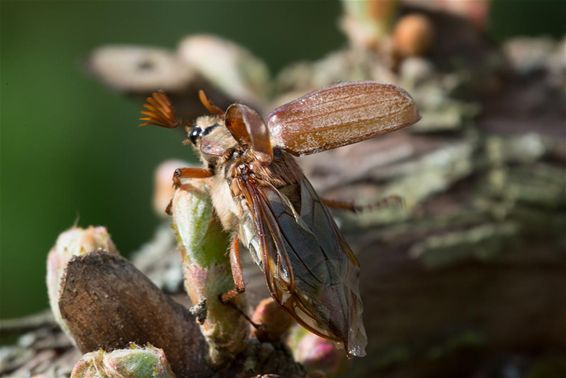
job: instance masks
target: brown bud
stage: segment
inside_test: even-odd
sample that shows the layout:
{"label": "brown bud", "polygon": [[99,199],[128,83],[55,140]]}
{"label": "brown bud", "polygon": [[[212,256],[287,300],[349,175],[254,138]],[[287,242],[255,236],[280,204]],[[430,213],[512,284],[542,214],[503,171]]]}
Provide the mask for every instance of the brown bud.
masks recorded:
{"label": "brown bud", "polygon": [[294,322],[292,317],[272,298],[265,298],[257,306],[252,317],[253,322],[259,325],[259,328],[254,330],[254,334],[259,341],[266,342],[278,341],[289,329]]}
{"label": "brown bud", "polygon": [[203,34],[199,35],[190,35],[181,41],[178,48],[178,55],[180,59],[193,69],[200,75],[219,89],[233,98],[254,103],[261,103],[269,91],[270,74],[266,64],[244,47],[225,39],[211,35]]}
{"label": "brown bud", "polygon": [[474,24],[479,29],[485,29],[489,12],[491,0],[433,0],[435,1],[427,0],[405,0],[406,3],[414,5],[421,8],[431,9],[437,11],[447,12],[466,18]]}
{"label": "brown bud", "polygon": [[117,250],[106,228],[101,226],[95,227],[91,226],[85,229],[74,227],[60,234],[55,245],[48,254],[47,269],[47,283],[49,300],[52,311],[56,320],[64,331],[68,334],[67,327],[62,319],[58,304],[59,298],[61,279],[69,261],[74,256],[83,255],[96,250],[103,250],[113,254],[118,254]]}
{"label": "brown bud", "polygon": [[345,33],[353,46],[365,49],[374,49],[379,47],[390,31],[392,22],[397,12],[397,0],[359,0],[355,1],[347,0],[343,0],[344,14],[340,22],[340,26]]}
{"label": "brown bud", "polygon": [[424,55],[428,52],[432,45],[434,37],[434,29],[432,23],[426,16],[418,14],[410,14],[401,18],[397,23],[393,32],[393,48],[396,55],[401,58]]}
{"label": "brown bud", "polygon": [[299,327],[295,327],[292,331],[288,341],[289,345],[292,350],[296,361],[301,363],[305,367],[309,373],[321,372],[332,375],[339,373],[345,366],[347,362],[346,355],[343,350],[339,350],[336,343],[318,336]]}
{"label": "brown bud", "polygon": [[107,85],[118,90],[133,92],[149,92],[160,88],[167,91],[181,91],[193,80],[195,75],[191,68],[172,52],[165,49],[142,47],[126,45],[110,45],[99,47],[93,51],[88,61],[89,69],[96,77]]}

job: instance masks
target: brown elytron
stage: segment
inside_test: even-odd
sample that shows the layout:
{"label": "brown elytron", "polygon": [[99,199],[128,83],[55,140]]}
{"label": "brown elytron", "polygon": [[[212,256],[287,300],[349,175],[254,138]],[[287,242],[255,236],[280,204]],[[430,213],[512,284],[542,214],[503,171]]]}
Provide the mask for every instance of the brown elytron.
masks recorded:
{"label": "brown elytron", "polygon": [[[206,179],[216,213],[225,229],[234,235],[230,258],[236,288],[221,298],[228,300],[244,290],[239,258],[237,238],[246,246],[255,262],[264,272],[267,285],[273,298],[291,314],[301,325],[320,336],[343,343],[349,356],[364,356],[367,341],[362,318],[362,303],[359,291],[359,263],[336,225],[329,210],[317,194],[291,155],[308,154],[349,144],[410,125],[420,119],[413,100],[405,91],[395,86],[370,82],[341,84],[311,93],[278,108],[269,116],[267,125],[256,111],[242,104],[233,104],[224,113],[202,93],[199,97],[212,115],[199,117],[191,126],[186,125],[188,138],[196,148],[205,168],[178,169],[174,179],[177,186],[184,179]],[[145,106],[149,111],[143,112],[145,123],[165,127],[174,127],[183,123],[175,119],[172,107],[163,92],[156,92]]]}
{"label": "brown elytron", "polygon": [[394,85],[366,81],[345,83],[310,93],[277,108],[267,118],[273,144],[295,155],[309,154],[354,143],[408,126],[417,122],[420,118],[412,97],[405,91]]}

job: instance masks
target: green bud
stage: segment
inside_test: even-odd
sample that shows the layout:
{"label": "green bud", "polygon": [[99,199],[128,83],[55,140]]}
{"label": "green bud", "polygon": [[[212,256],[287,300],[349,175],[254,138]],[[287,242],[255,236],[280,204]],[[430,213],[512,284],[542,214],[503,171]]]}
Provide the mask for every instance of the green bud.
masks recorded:
{"label": "green bud", "polygon": [[212,364],[218,366],[229,360],[244,349],[249,332],[249,326],[240,311],[246,311],[247,305],[243,294],[237,295],[230,305],[222,303],[219,299],[221,295],[234,288],[234,284],[228,255],[229,236],[223,229],[215,213],[205,185],[202,181],[196,181],[175,191],[172,203],[173,224],[177,234],[178,246],[182,256],[186,290],[190,297],[202,331],[209,345],[209,356]]}
{"label": "green bud", "polygon": [[164,353],[161,349],[148,345],[142,348],[134,344],[128,349],[118,349],[111,352],[105,352],[101,350],[85,354],[75,365],[71,374],[71,378],[109,378],[113,377],[130,378],[173,378],[174,376]]}

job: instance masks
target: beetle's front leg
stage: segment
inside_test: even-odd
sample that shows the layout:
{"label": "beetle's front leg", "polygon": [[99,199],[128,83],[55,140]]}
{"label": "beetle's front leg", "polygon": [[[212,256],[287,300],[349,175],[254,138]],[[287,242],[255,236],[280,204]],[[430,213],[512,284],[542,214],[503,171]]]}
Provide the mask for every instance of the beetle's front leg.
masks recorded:
{"label": "beetle's front leg", "polygon": [[231,241],[229,254],[231,270],[235,288],[228,291],[220,295],[220,301],[223,303],[228,303],[239,294],[244,293],[245,291],[245,283],[243,277],[243,270],[241,264],[239,242],[238,237],[234,236]]}
{"label": "beetle's front leg", "polygon": [[213,172],[208,168],[196,167],[188,167],[184,168],[180,168],[176,169],[173,175],[173,184],[175,188],[181,187],[181,179],[189,179],[196,178],[200,179],[203,178],[207,178],[213,176]]}
{"label": "beetle's front leg", "polygon": [[[177,168],[174,173],[172,179],[173,183],[173,187],[176,189],[182,187],[181,179],[198,179],[207,178],[213,176],[213,172],[208,168],[196,167],[187,167],[185,168]],[[172,208],[172,198],[164,211],[168,215],[172,215],[171,206]]]}
{"label": "beetle's front leg", "polygon": [[353,212],[358,213],[363,211],[374,210],[379,208],[386,207],[393,205],[404,205],[403,198],[397,195],[390,195],[371,203],[363,205],[358,205],[353,201],[347,201],[325,198],[321,198],[323,204],[330,208],[344,210]]}

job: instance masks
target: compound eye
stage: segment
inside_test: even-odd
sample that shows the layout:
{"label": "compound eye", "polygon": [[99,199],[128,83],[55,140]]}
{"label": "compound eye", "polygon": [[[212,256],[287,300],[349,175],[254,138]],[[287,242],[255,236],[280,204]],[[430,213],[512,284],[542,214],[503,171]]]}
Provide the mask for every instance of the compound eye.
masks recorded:
{"label": "compound eye", "polygon": [[213,130],[220,126],[217,124],[210,126],[206,128],[202,131],[201,136],[205,136],[207,135]]}
{"label": "compound eye", "polygon": [[194,126],[189,136],[190,141],[195,145],[196,145],[197,139],[201,136],[202,132],[202,129],[199,127]]}

